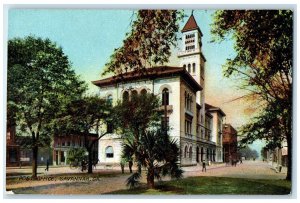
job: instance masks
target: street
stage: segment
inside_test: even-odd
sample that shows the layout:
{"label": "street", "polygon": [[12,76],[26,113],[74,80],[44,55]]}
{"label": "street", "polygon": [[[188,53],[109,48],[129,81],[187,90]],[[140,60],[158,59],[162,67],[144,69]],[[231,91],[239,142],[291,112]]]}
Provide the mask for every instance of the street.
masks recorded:
{"label": "street", "polygon": [[[89,175],[78,170],[72,170],[68,167],[52,167],[46,175],[43,167],[38,168],[39,176],[42,177],[56,177],[53,179],[49,179],[31,180],[21,179],[27,172],[29,177],[30,170],[32,169],[27,167],[22,169],[16,168],[7,168],[7,191],[12,190],[16,193],[37,194],[102,194],[120,190],[126,190],[127,188],[125,183],[130,174],[127,171],[124,175],[118,170],[108,170],[98,169],[94,171],[94,174]],[[281,173],[276,173],[268,163],[260,161],[244,161],[243,163],[236,166],[226,166],[225,163],[212,165],[207,167],[207,172],[202,172],[202,166],[183,167],[184,173],[184,178],[198,176],[230,177],[234,178],[257,179],[284,179],[286,175],[286,169],[285,167]],[[146,183],[145,174],[142,179],[142,183]],[[90,179],[81,179],[77,177],[90,177]],[[163,178],[164,181],[170,180],[170,178]]]}

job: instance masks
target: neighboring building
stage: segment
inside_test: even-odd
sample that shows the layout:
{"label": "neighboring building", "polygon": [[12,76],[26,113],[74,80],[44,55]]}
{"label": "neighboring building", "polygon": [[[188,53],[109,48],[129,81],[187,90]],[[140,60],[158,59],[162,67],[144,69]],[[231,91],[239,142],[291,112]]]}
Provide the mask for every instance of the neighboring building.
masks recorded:
{"label": "neighboring building", "polygon": [[276,167],[281,166],[287,166],[288,160],[288,151],[286,142],[284,142],[283,141],[281,149],[280,147],[278,147],[274,149],[263,148],[264,152],[263,153],[263,158],[267,160],[266,161]]}
{"label": "neighboring building", "polygon": [[7,125],[6,138],[6,166],[19,166],[20,158],[20,144],[19,146],[16,142],[16,130],[15,126],[13,126]]}
{"label": "neighboring building", "polygon": [[[100,88],[100,97],[105,98],[114,104],[119,100],[125,98],[129,98],[133,95],[147,92],[155,95],[159,95],[162,101],[162,105],[166,103],[167,107],[168,124],[170,127],[170,136],[178,141],[181,153],[180,158],[181,165],[195,165],[199,162],[206,161],[223,162],[222,147],[222,124],[225,113],[219,108],[205,104],[205,64],[206,60],[202,52],[202,43],[201,41],[202,33],[195,20],[192,14],[182,30],[182,50],[178,55],[180,62],[180,67],[175,67],[161,66],[146,69],[144,73],[129,72],[123,73],[122,78],[116,76],[92,82]],[[120,135],[112,133],[104,137],[99,140],[99,153],[100,161],[106,163],[119,163],[120,161],[122,139]],[[165,102],[162,98],[166,98]]]}
{"label": "neighboring building", "polygon": [[237,160],[241,157],[238,157],[237,150],[237,131],[229,124],[224,124],[223,127],[223,145],[224,157],[224,161],[227,163],[231,161],[232,160]]}
{"label": "neighboring building", "polygon": [[[32,152],[31,148],[23,146],[25,142],[26,143],[30,143],[31,141],[31,137],[29,136],[16,136],[16,127],[11,127],[7,125],[7,143],[6,150],[7,148],[6,155],[6,166],[10,167],[13,166],[28,166],[32,164]],[[52,160],[51,152],[51,148],[49,147],[39,147],[38,159],[37,161],[39,165],[45,165],[47,160],[47,159]]]}
{"label": "neighboring building", "polygon": [[[85,137],[84,135],[69,135],[65,136],[54,136],[53,151],[53,165],[66,165],[67,163],[67,153],[69,149],[74,148],[84,147]],[[98,142],[97,141],[93,147],[92,152],[93,161],[94,160],[98,160]],[[99,135],[90,133],[88,137],[88,142],[90,142],[98,138],[98,136]]]}

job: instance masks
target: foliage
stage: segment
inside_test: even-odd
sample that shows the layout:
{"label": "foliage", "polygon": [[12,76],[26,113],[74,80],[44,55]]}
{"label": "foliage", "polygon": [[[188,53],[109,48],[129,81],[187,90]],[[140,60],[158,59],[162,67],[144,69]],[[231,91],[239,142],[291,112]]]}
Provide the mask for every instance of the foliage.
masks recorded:
{"label": "foliage", "polygon": [[240,133],[246,135],[242,142],[247,144],[252,142],[256,139],[265,139],[269,145],[275,146],[283,141],[287,141],[289,161],[287,179],[291,178],[292,131],[292,75],[293,53],[293,11],[289,10],[224,10],[215,12],[212,28],[212,32],[214,35],[214,41],[220,41],[230,37],[235,40],[235,46],[236,56],[232,59],[228,59],[224,67],[224,74],[228,77],[238,77],[239,81],[242,81],[241,89],[247,90],[249,94],[242,97],[248,101],[254,99],[253,105],[256,105],[257,115],[251,122],[243,127]]}
{"label": "foliage", "polygon": [[23,38],[15,38],[8,41],[8,77],[7,84],[8,92],[7,96],[8,120],[8,124],[13,125],[18,125],[21,131],[25,133],[29,133],[32,139],[33,161],[32,165],[33,171],[33,177],[36,177],[37,157],[38,149],[41,140],[44,136],[48,137],[52,134],[46,132],[50,129],[46,126],[56,117],[58,112],[62,105],[81,95],[85,91],[86,87],[83,82],[79,80],[71,66],[67,56],[64,54],[62,49],[48,39],[43,39],[30,36]]}
{"label": "foliage", "polygon": [[118,101],[114,108],[113,117],[112,119],[116,128],[120,130],[122,134],[126,137],[127,136],[134,135],[137,140],[139,139],[140,135],[145,129],[159,126],[161,120],[162,112],[158,110],[160,106],[160,101],[158,97],[150,93],[140,94],[134,95],[129,99],[123,99],[122,101]]}
{"label": "foliage", "polygon": [[135,13],[136,17],[131,24],[132,27],[130,32],[126,34],[126,38],[123,42],[123,46],[119,48],[115,49],[114,53],[111,55],[110,60],[106,65],[106,69],[104,74],[111,72],[117,74],[121,74],[129,69],[130,70],[135,70],[140,71],[155,64],[163,64],[167,62],[171,54],[171,47],[174,46],[177,40],[177,33],[179,29],[179,21],[183,19],[183,15],[182,11],[174,10],[139,10]]}
{"label": "foliage", "polygon": [[[140,163],[144,167],[147,169],[147,183],[149,188],[154,188],[154,178],[160,180],[162,176],[170,175],[172,179],[173,178],[181,178],[183,172],[180,168],[178,159],[179,155],[179,149],[176,140],[170,140],[169,134],[165,134],[165,131],[158,129],[154,129],[150,130],[146,130],[137,142],[134,139],[134,137],[127,137],[124,142],[123,147],[123,156],[130,156],[134,155],[136,161]],[[138,181],[141,176],[141,172],[137,171],[128,178],[127,183],[128,186],[133,187],[137,186]]]}
{"label": "foliage", "polygon": [[245,157],[246,159],[257,158],[259,157],[258,152],[256,150],[252,149],[250,149],[247,145],[246,147],[239,149],[239,151],[238,152],[241,157]]}
{"label": "foliage", "polygon": [[87,153],[86,149],[82,148],[80,148],[76,147],[78,148],[73,147],[75,148],[70,148],[67,152],[67,163],[75,163],[80,164],[82,160],[84,160],[86,157],[86,151]]}
{"label": "foliage", "polygon": [[[103,130],[106,125],[111,119],[110,115],[112,106],[105,100],[96,96],[85,96],[69,102],[65,107],[59,114],[59,118],[53,121],[51,125],[54,130],[54,135],[65,135],[69,136],[76,135],[80,135],[84,136],[84,146],[88,153],[88,173],[92,173],[92,165],[93,163],[92,150],[96,143],[104,136],[109,132]],[[89,135],[90,136],[94,135],[94,139],[89,139]],[[93,132],[94,134],[89,133]]]}

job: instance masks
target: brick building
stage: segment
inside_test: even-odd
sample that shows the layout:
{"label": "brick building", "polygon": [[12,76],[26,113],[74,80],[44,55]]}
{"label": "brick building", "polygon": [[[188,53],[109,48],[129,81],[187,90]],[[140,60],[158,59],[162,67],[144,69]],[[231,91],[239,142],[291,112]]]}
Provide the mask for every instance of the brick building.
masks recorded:
{"label": "brick building", "polygon": [[[58,136],[54,136],[53,149],[53,165],[66,165],[67,163],[67,153],[69,149],[74,148],[84,147],[85,141],[85,136],[81,134],[82,135],[76,135]],[[98,160],[98,140],[94,145],[92,151],[93,160]],[[99,135],[90,133],[88,137],[88,142],[90,142],[98,138],[98,136]]]}
{"label": "brick building", "polygon": [[235,160],[239,159],[237,152],[237,131],[229,124],[224,124],[223,127],[223,139],[224,161],[226,162],[230,162],[231,160]]}

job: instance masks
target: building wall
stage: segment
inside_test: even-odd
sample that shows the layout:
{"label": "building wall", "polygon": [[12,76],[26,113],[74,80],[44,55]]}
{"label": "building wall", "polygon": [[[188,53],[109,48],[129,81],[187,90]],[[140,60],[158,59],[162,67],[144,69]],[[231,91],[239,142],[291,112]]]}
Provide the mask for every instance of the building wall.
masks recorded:
{"label": "building wall", "polygon": [[[122,100],[122,96],[125,91],[129,91],[129,95],[133,90],[137,90],[138,94],[142,89],[146,89],[148,93],[153,93],[159,97],[162,101],[162,92],[164,88],[169,88],[169,104],[168,109],[173,109],[168,113],[170,130],[169,133],[171,139],[176,139],[180,144],[180,136],[181,128],[180,121],[181,123],[180,114],[180,76],[173,76],[175,77],[161,78],[153,80],[142,80],[134,82],[130,82],[102,88],[100,88],[100,97],[105,98],[109,95],[113,95],[113,104],[116,104],[117,100]],[[98,148],[100,162],[111,163],[119,163],[122,149],[121,150],[122,141],[120,135],[116,134],[110,134],[105,136],[99,140],[99,150]],[[114,157],[112,158],[106,157],[105,150],[108,146],[112,146],[114,151]],[[105,129],[102,130],[105,131]]]}

